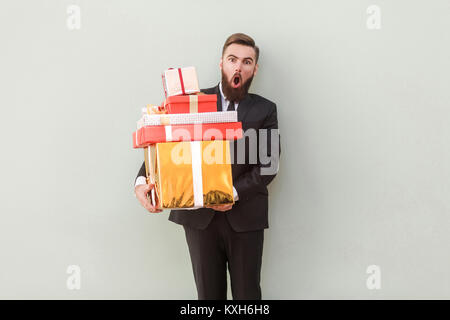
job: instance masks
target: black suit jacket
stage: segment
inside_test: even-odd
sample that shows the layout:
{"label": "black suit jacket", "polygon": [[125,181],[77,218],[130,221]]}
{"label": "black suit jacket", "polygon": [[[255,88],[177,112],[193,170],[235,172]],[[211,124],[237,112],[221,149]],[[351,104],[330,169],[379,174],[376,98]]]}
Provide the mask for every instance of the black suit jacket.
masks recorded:
{"label": "black suit jacket", "polygon": [[[276,104],[256,94],[247,94],[245,98],[239,102],[238,109],[238,121],[242,122],[243,132],[250,128],[256,129],[258,141],[257,146],[256,164],[250,163],[249,144],[246,140],[245,151],[245,163],[241,164],[237,164],[237,141],[232,141],[229,147],[233,148],[233,157],[232,170],[233,184],[238,194],[239,200],[235,202],[231,210],[226,211],[226,216],[232,228],[237,232],[257,230],[268,228],[268,193],[267,186],[277,174],[269,175],[260,175],[260,167],[269,167],[270,164],[265,165],[261,164],[259,156],[259,134],[258,129],[278,129],[278,125]],[[194,210],[171,210],[169,220],[178,224],[190,226],[199,229],[203,229],[207,227],[214,215],[215,210],[207,208],[201,208]],[[222,100],[220,92],[219,85],[214,87],[200,90],[206,94],[217,94],[217,111],[222,112]],[[271,151],[270,132],[267,135],[267,154],[269,157]],[[139,171],[138,176],[145,176],[145,165],[144,162]],[[281,152],[280,139],[279,141],[279,155]]]}

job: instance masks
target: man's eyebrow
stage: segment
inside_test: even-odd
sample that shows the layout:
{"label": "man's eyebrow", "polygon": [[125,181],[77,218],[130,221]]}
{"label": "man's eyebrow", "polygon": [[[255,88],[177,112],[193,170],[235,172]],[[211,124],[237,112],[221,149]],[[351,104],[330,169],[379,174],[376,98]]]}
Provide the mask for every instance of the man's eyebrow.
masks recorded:
{"label": "man's eyebrow", "polygon": [[[236,55],[230,54],[229,54],[227,58],[230,57],[239,58],[235,56]],[[249,60],[253,61],[253,58],[249,57],[247,57],[242,60],[251,59]]]}

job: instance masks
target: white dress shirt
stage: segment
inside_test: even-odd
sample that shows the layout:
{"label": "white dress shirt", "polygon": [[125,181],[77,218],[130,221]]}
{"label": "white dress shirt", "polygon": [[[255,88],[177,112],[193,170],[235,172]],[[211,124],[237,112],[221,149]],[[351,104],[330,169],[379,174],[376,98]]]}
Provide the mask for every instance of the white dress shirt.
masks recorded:
{"label": "white dress shirt", "polygon": [[[221,94],[222,101],[222,111],[227,111],[228,104],[229,102],[224,95],[222,89],[222,84],[220,81],[219,85],[219,89]],[[146,184],[146,177],[144,176],[138,176],[135,183],[135,187],[139,185]],[[233,185],[233,191],[234,201],[238,201],[239,199],[236,189],[235,189]],[[238,106],[238,102],[235,102],[235,110],[237,111]]]}

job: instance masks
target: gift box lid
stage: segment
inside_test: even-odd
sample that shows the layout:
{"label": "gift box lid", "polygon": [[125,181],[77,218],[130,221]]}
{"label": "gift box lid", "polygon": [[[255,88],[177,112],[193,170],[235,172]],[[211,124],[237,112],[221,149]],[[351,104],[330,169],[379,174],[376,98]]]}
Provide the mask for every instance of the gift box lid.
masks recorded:
{"label": "gift box lid", "polygon": [[[189,95],[180,95],[178,96],[170,96],[161,104],[164,106],[168,104],[185,103],[189,103],[190,99]],[[199,104],[201,102],[217,102],[217,95],[215,94],[199,94],[201,95],[197,95]]]}
{"label": "gift box lid", "polygon": [[238,118],[237,111],[225,111],[221,112],[212,112],[194,113],[172,114],[145,114],[138,120],[137,125],[137,129],[138,129],[144,126],[170,125],[177,124],[191,124],[212,123],[216,123],[237,122]]}
{"label": "gift box lid", "polygon": [[237,140],[243,137],[242,122],[230,122],[228,123],[214,123],[194,124],[172,125],[166,126],[162,125],[158,126],[145,126],[133,132],[133,148],[142,148],[152,144],[164,142],[177,141],[198,141],[221,140]]}

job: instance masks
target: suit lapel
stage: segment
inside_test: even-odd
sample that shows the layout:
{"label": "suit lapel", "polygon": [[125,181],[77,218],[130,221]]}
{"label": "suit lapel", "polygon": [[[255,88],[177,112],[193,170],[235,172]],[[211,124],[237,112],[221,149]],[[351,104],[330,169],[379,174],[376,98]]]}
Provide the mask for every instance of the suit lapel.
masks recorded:
{"label": "suit lapel", "polygon": [[238,115],[238,121],[243,122],[244,122],[245,119],[248,112],[251,108],[251,98],[249,94],[247,94],[245,98],[241,101],[240,101],[237,109]]}
{"label": "suit lapel", "polygon": [[217,97],[217,112],[222,112],[222,97],[220,92],[219,85],[217,85],[215,89]]}

